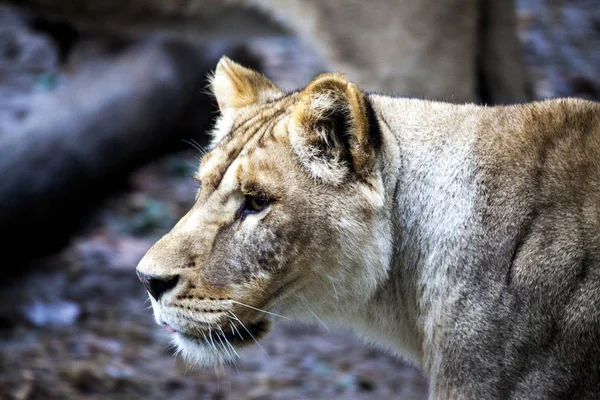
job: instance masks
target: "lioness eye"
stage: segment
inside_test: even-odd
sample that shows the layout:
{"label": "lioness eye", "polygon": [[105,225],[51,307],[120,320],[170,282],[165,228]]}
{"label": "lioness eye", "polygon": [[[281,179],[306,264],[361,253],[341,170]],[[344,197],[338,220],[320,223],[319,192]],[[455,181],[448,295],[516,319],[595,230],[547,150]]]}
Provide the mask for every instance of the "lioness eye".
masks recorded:
{"label": "lioness eye", "polygon": [[254,213],[258,213],[262,211],[269,206],[270,202],[268,198],[261,196],[245,195],[245,201],[242,208],[240,215],[242,218],[249,214]]}

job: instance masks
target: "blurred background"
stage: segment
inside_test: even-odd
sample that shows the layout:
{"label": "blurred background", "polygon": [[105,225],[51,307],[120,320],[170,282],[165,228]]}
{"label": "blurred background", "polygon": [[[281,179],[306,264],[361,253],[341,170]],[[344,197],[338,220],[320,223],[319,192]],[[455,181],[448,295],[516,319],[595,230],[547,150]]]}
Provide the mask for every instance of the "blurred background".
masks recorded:
{"label": "blurred background", "polygon": [[600,99],[600,0],[424,0],[331,0],[265,0],[220,2],[207,0],[52,0],[0,0],[0,272],[4,283],[0,292],[0,398],[5,399],[391,399],[423,399],[427,392],[427,382],[420,372],[397,358],[355,339],[350,333],[294,324],[280,325],[257,347],[245,350],[238,365],[194,371],[174,356],[167,337],[154,323],[143,288],[133,270],[142,256],[191,206],[196,188],[191,178],[215,114],[215,104],[206,91],[206,77],[222,54],[264,73],[286,91],[301,87],[319,72],[332,69],[346,73],[365,90],[446,101],[498,104],[565,96]]}

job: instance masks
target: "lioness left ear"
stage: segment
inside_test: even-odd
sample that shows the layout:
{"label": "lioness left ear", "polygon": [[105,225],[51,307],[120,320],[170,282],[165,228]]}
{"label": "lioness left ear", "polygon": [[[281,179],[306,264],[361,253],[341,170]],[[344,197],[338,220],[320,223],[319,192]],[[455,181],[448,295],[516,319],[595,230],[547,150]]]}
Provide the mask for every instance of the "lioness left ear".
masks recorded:
{"label": "lioness left ear", "polygon": [[228,109],[236,109],[256,103],[265,103],[276,99],[284,95],[275,84],[263,75],[253,70],[246,68],[224,56],[218,62],[214,75],[211,80],[211,87],[212,91],[215,96],[222,114]]}
{"label": "lioness left ear", "polygon": [[312,175],[321,181],[336,185],[341,183],[352,174],[364,178],[373,171],[376,147],[380,138],[374,113],[365,95],[343,75],[332,73],[320,75],[303,90],[293,111],[290,126],[290,139],[295,152]]}

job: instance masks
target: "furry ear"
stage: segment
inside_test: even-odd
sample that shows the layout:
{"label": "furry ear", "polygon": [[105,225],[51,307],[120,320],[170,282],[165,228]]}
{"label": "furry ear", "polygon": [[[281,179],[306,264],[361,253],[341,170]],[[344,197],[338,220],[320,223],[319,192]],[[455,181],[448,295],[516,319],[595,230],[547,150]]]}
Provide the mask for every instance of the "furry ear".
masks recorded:
{"label": "furry ear", "polygon": [[223,56],[218,63],[210,84],[211,89],[217,100],[221,113],[230,108],[237,109],[255,103],[264,103],[278,98],[284,95],[282,91],[278,89],[276,85],[263,75],[250,69],[246,68],[224,56]]}
{"label": "furry ear", "polygon": [[343,75],[329,73],[320,75],[307,86],[300,94],[299,99],[292,113],[290,139],[294,150],[304,165],[315,178],[331,184],[337,185],[353,174],[365,179],[374,167],[376,145],[379,141],[379,131],[373,111],[365,95]]}

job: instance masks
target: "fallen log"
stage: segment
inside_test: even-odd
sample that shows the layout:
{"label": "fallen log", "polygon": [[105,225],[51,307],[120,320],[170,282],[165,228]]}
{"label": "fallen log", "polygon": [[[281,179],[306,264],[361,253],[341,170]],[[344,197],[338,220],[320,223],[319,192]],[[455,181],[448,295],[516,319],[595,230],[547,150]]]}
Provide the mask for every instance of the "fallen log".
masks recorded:
{"label": "fallen log", "polygon": [[204,115],[194,121],[197,127],[211,122],[210,99],[203,92],[207,72],[214,67],[219,52],[212,52],[214,58],[205,56],[193,46],[169,41],[159,41],[132,47],[100,67],[86,69],[55,92],[39,95],[22,124],[16,131],[8,132],[0,136],[0,246],[4,263],[1,273],[9,273],[23,261],[45,253],[65,243],[70,233],[90,207],[102,200],[108,189],[124,181],[131,170],[181,144],[181,137],[190,138],[193,133],[181,131],[183,122],[193,106]]}

